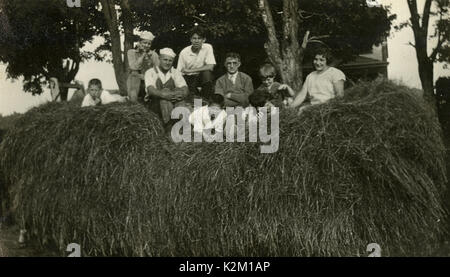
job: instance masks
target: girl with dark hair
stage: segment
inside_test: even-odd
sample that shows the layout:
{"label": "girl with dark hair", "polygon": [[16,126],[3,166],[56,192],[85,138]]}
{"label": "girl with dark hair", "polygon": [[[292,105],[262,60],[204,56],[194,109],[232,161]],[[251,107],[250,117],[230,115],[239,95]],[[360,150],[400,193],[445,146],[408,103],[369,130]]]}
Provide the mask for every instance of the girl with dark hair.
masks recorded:
{"label": "girl with dark hair", "polygon": [[290,106],[293,108],[299,107],[304,101],[309,94],[311,101],[311,105],[322,104],[336,97],[342,97],[344,94],[344,83],[346,79],[345,74],[340,70],[329,65],[332,61],[332,57],[329,51],[325,49],[319,49],[315,51],[314,56],[313,64],[315,71],[311,72],[307,77],[300,92],[296,97]]}

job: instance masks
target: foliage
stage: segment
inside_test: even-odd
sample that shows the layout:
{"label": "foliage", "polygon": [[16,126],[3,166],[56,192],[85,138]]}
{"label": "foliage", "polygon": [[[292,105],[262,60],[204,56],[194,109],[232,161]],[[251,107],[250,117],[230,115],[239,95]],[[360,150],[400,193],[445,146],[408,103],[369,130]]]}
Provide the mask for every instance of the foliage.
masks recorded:
{"label": "foliage", "polygon": [[[418,70],[425,98],[436,110],[437,104],[434,93],[434,73],[433,64],[438,61],[445,62],[450,62],[450,25],[449,0],[426,0],[424,4],[421,14],[418,9],[417,0],[406,0],[411,16],[408,22],[404,22],[395,28],[400,29],[410,25],[414,35],[414,43],[409,43],[415,48],[418,64]],[[429,53],[429,38],[436,38],[437,42]],[[432,19],[436,21],[434,25],[434,31],[430,33],[429,28]]]}
{"label": "foliage", "polygon": [[[266,37],[266,31],[259,14],[256,0],[245,1],[233,0],[221,1],[217,0],[211,1],[188,0],[178,1],[158,0],[150,4],[144,0],[135,0],[136,15],[140,20],[137,24],[140,28],[152,30],[164,38],[157,37],[156,44],[163,40],[175,40],[174,48],[179,49],[188,43],[187,32],[197,24],[207,29],[210,40],[233,40],[237,42],[250,38],[257,38],[259,47],[263,49],[263,43]],[[354,55],[371,49],[373,45],[379,43],[389,35],[391,22],[396,16],[388,14],[389,8],[374,7],[368,8],[365,0],[342,1],[338,0],[328,1],[324,0],[318,1],[307,0],[299,2],[299,19],[301,23],[299,33],[303,34],[309,29],[314,36],[330,36],[322,40],[341,57],[349,58]],[[281,28],[283,5],[281,0],[270,1],[279,39],[282,35]],[[181,35],[185,41],[177,40]],[[244,49],[248,46],[243,44],[240,50]]]}
{"label": "foliage", "polygon": [[93,53],[80,50],[86,43],[92,41],[94,35],[105,33],[103,19],[95,6],[96,1],[90,0],[84,0],[81,8],[71,8],[67,7],[66,1],[54,0],[26,0],[22,1],[8,0],[2,0],[0,6],[0,16],[2,23],[0,33],[0,61],[7,64],[8,77],[13,78],[24,77],[24,90],[37,94],[42,93],[42,85],[52,77],[56,77],[63,82],[71,82],[78,71],[80,63],[93,56]]}

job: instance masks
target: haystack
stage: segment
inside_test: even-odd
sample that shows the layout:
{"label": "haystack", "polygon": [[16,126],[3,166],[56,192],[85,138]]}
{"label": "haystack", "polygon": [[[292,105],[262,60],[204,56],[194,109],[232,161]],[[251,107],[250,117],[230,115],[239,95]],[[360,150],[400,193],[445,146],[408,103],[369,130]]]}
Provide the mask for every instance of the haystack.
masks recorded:
{"label": "haystack", "polygon": [[365,256],[368,243],[377,243],[381,246],[383,255],[430,255],[444,232],[446,216],[443,206],[446,178],[443,146],[439,124],[425,104],[410,89],[387,82],[359,84],[347,92],[344,98],[310,108],[300,115],[290,111],[282,111],[280,121],[280,148],[275,154],[261,154],[258,143],[192,143],[172,144],[168,142],[155,115],[138,105],[112,105],[82,109],[53,104],[30,111],[7,136],[0,149],[1,165],[4,171],[16,218],[43,243],[54,243],[62,249],[71,242],[78,242],[87,255],[184,256]]}
{"label": "haystack", "polygon": [[115,252],[114,248],[126,251],[125,247],[119,244],[130,224],[132,211],[129,204],[141,193],[150,197],[157,197],[154,186],[159,173],[164,170],[164,149],[157,142],[164,137],[164,132],[158,117],[140,105],[126,104],[114,104],[97,107],[80,108],[69,104],[51,103],[26,113],[9,132],[1,146],[1,163],[11,202],[11,209],[16,215],[17,221],[44,244],[51,243],[63,248],[67,241],[88,245],[99,252],[111,254]]}
{"label": "haystack", "polygon": [[176,214],[170,225],[177,226],[173,238],[177,241],[171,246],[182,254],[194,255],[257,256],[350,256],[367,255],[366,246],[370,243],[379,243],[384,255],[428,255],[437,246],[445,229],[444,197],[446,178],[444,158],[445,150],[441,138],[440,126],[428,108],[416,95],[415,91],[388,82],[361,84],[348,91],[345,98],[309,109],[299,116],[294,112],[284,112],[281,116],[280,150],[273,154],[260,154],[256,144],[186,144],[178,148],[180,157],[173,169],[179,170],[170,183],[179,185],[171,190],[171,199],[177,199]]}

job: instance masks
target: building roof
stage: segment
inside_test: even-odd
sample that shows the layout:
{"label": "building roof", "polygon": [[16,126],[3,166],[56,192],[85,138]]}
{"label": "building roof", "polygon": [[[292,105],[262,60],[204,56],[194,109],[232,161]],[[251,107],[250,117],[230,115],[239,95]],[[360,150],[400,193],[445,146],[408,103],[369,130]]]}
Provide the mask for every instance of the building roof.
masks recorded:
{"label": "building roof", "polygon": [[[361,56],[357,56],[355,59],[344,64],[340,64],[334,67],[337,67],[343,69],[357,69],[364,68],[362,69],[375,68],[381,68],[386,67],[390,63],[383,61],[382,61],[375,59]],[[304,65],[304,69],[311,70],[313,68],[311,64],[308,63]]]}

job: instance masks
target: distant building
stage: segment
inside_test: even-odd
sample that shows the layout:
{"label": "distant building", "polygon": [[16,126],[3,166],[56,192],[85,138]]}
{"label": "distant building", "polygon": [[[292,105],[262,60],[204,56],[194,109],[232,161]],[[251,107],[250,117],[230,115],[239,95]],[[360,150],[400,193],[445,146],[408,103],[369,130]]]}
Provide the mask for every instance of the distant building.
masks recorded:
{"label": "distant building", "polygon": [[[351,61],[344,64],[337,65],[336,67],[342,70],[346,75],[347,79],[355,82],[360,79],[371,80],[376,78],[381,75],[387,78],[388,76],[388,72],[387,68],[389,63],[387,62],[388,56],[388,52],[387,41],[385,41],[377,46],[374,45],[371,51],[366,53],[363,53],[357,56]],[[312,65],[306,63],[304,67],[305,72],[304,77],[313,70]]]}
{"label": "distant building", "polygon": [[378,46],[373,46],[372,51],[368,53],[364,53],[357,56],[355,60],[337,67],[342,69],[348,76],[355,80],[362,78],[363,79],[372,79],[376,78],[380,74],[387,78],[388,76],[388,72],[387,68],[389,63],[387,62],[388,54],[387,41]]}

